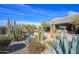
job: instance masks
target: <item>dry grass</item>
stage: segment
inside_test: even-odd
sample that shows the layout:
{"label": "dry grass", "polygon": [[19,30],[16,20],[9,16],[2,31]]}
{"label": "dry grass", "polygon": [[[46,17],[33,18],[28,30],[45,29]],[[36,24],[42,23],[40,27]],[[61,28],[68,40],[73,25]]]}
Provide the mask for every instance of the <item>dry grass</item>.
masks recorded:
{"label": "dry grass", "polygon": [[29,54],[30,53],[37,54],[43,52],[45,50],[45,46],[39,42],[37,41],[30,43],[28,47]]}

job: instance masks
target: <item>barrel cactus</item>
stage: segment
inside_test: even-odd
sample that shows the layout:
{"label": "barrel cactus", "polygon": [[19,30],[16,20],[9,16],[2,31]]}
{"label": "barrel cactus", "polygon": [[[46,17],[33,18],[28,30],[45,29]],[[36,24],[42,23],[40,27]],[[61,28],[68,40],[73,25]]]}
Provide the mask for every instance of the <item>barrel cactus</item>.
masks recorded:
{"label": "barrel cactus", "polygon": [[64,33],[64,35],[60,36],[59,35],[60,39],[54,38],[53,39],[52,43],[57,47],[53,47],[47,42],[46,41],[46,46],[47,46],[49,51],[54,54],[76,54],[77,53],[76,49],[77,49],[78,40],[77,36],[74,35],[72,38],[72,41],[70,42],[69,43],[67,37]]}

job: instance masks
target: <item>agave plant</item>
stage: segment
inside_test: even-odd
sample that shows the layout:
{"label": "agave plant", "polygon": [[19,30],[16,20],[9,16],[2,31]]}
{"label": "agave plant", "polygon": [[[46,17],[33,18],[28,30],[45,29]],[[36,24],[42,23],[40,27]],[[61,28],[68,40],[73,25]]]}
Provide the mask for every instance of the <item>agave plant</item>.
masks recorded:
{"label": "agave plant", "polygon": [[32,37],[30,33],[28,36],[27,34],[27,37],[25,39],[26,45],[29,45],[32,41]]}
{"label": "agave plant", "polygon": [[52,45],[47,42],[46,41],[46,46],[47,46],[49,51],[54,54],[76,54],[77,51],[76,50],[78,42],[78,40],[77,36],[74,35],[72,39],[72,41],[73,42],[69,43],[66,35],[64,34],[63,36],[59,36],[60,38],[59,39],[55,38],[53,38],[53,41],[51,41],[53,45],[51,46]]}

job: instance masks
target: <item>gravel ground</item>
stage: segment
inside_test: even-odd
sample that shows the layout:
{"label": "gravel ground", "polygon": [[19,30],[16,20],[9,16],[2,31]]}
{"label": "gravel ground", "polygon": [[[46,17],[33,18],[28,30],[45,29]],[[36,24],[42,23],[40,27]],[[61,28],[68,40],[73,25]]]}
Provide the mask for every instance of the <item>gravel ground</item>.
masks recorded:
{"label": "gravel ground", "polygon": [[[18,42],[14,42],[10,44],[9,53],[10,54],[29,54],[26,43],[24,42],[26,41],[20,41]],[[47,48],[45,51],[40,54],[50,54],[50,53]]]}
{"label": "gravel ground", "polygon": [[10,47],[8,51],[9,51],[9,54],[27,54],[28,53],[26,47],[27,49],[27,46],[25,42],[26,41],[21,41],[17,42],[12,42],[10,45]]}

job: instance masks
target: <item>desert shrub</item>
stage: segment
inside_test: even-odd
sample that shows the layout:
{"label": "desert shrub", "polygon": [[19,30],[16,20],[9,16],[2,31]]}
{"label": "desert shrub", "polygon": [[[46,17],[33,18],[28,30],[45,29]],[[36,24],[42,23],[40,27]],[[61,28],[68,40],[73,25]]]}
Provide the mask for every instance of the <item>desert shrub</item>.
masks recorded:
{"label": "desert shrub", "polygon": [[11,37],[6,35],[2,35],[1,37],[0,35],[0,50],[2,51],[7,49],[10,44],[12,40],[12,38]]}
{"label": "desert shrub", "polygon": [[32,53],[37,54],[43,52],[45,50],[45,46],[39,42],[37,41],[30,43],[28,47],[29,54],[30,53]]}

